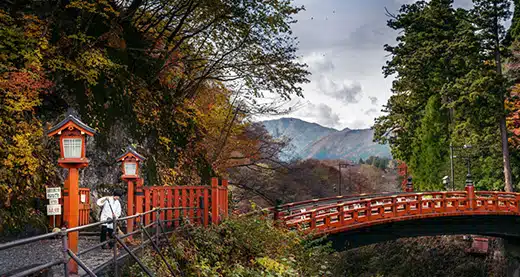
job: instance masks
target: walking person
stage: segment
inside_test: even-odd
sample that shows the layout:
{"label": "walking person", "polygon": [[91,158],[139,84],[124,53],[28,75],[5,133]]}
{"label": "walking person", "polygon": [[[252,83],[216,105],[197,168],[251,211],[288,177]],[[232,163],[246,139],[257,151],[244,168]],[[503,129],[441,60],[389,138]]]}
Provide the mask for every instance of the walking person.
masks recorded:
{"label": "walking person", "polygon": [[[97,202],[98,205],[103,207],[102,208],[100,217],[100,221],[112,220],[113,218],[117,218],[121,216],[121,204],[119,200],[123,193],[120,189],[115,189],[112,196],[100,198]],[[101,243],[107,240],[107,234],[110,239],[114,239],[114,227],[112,222],[102,224],[100,240]],[[106,244],[101,247],[104,249],[111,249],[115,246],[115,241],[110,241],[107,246]]]}

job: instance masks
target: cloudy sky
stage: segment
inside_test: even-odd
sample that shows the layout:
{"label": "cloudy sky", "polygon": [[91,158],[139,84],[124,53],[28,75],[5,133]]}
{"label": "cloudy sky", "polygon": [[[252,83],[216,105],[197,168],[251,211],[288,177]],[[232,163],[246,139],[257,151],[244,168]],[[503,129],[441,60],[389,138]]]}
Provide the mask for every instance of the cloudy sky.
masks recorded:
{"label": "cloudy sky", "polygon": [[[382,67],[385,63],[387,54],[383,49],[384,44],[395,44],[396,33],[385,25],[388,18],[385,14],[385,8],[392,12],[396,12],[403,3],[410,3],[414,0],[294,0],[295,5],[304,5],[306,10],[296,16],[298,22],[293,25],[293,31],[300,41],[299,48],[299,54],[308,65],[312,74],[310,78],[311,82],[303,85],[305,99],[299,99],[298,110],[284,117],[294,117],[337,129],[350,128],[370,128],[373,124],[374,118],[381,114],[382,107],[387,101],[391,94],[390,90],[392,78],[385,79],[382,74]],[[455,5],[459,7],[467,7],[471,6],[471,0],[455,0]]]}

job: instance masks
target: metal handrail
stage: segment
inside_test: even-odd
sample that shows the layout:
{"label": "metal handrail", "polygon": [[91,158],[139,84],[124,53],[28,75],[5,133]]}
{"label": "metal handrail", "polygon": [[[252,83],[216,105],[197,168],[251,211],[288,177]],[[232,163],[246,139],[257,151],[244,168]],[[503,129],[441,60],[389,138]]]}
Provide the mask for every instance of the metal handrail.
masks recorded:
{"label": "metal handrail", "polygon": [[14,275],[11,275],[11,277],[20,277],[35,273],[47,268],[58,265],[62,263],[62,261],[54,261],[52,262],[46,263],[46,264],[31,268],[24,271],[18,273]]}
{"label": "metal handrail", "polygon": [[[160,241],[160,234],[166,235],[171,232],[165,232],[161,222],[170,222],[173,220],[160,220],[160,211],[177,210],[201,209],[192,207],[164,208],[157,207],[146,212],[130,216],[112,219],[66,229],[62,228],[60,232],[55,232],[22,239],[2,244],[0,244],[0,251],[18,246],[23,245],[50,238],[62,237],[63,255],[61,259],[49,262],[23,271],[12,276],[24,276],[58,265],[64,265],[64,276],[68,277],[68,263],[69,259],[73,260],[86,272],[85,275],[96,277],[97,273],[113,263],[117,273],[117,262],[124,258],[131,256],[149,276],[153,276],[150,270],[146,268],[134,253],[147,245],[154,240]],[[81,251],[75,254],[68,248],[67,241],[67,237],[69,233],[76,232],[89,228],[102,225],[102,224],[110,223],[114,224],[114,238],[95,245]],[[117,256],[114,248],[114,259],[97,266],[94,270],[89,269],[83,261],[79,257],[104,245],[114,241],[122,246],[128,252]],[[153,240],[142,240],[140,245],[132,249],[124,244],[123,239],[139,233],[143,234],[148,228],[156,226],[156,234],[149,237]],[[138,229],[128,233],[120,235],[117,234],[117,223],[131,219],[136,220],[139,219]],[[144,215],[150,214],[156,212],[156,220],[145,226],[142,224]],[[193,219],[203,219],[200,217],[193,217]],[[165,260],[159,250],[159,255]],[[156,242],[154,246],[159,246]],[[158,251],[158,247],[153,248]]]}
{"label": "metal handrail", "polygon": [[0,244],[0,250],[3,250],[22,245],[30,243],[44,239],[51,238],[55,237],[60,235],[60,233],[54,232],[50,233],[27,238],[13,241],[8,243]]}

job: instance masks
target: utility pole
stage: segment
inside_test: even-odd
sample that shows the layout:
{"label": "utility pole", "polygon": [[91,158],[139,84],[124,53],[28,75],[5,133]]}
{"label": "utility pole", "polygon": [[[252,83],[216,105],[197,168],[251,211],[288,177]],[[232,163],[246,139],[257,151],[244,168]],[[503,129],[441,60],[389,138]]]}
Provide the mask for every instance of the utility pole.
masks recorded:
{"label": "utility pole", "polygon": [[339,185],[338,196],[341,196],[342,194],[342,182],[341,184],[342,179],[341,168],[341,164],[340,162],[338,167],[339,173]]}
{"label": "utility pole", "polygon": [[[343,163],[339,162],[338,164],[339,176],[339,187],[338,196],[341,196],[342,194],[342,175],[341,168],[346,167],[350,167],[354,165],[347,163]],[[349,185],[351,185],[351,171],[349,168]]]}
{"label": "utility pole", "polygon": [[454,178],[454,172],[453,155],[453,146],[451,141],[450,143],[450,164],[451,178],[450,182],[451,181],[452,190],[455,191]]}

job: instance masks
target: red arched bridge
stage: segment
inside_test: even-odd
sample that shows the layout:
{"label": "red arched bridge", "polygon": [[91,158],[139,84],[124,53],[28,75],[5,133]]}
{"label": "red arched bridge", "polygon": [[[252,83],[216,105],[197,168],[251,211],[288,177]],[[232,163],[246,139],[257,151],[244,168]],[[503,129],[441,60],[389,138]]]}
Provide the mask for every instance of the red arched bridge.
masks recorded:
{"label": "red arched bridge", "polygon": [[274,213],[274,218],[290,229],[298,229],[313,233],[316,237],[326,235],[332,241],[335,248],[354,247],[404,237],[451,234],[472,234],[505,237],[520,237],[520,211],[519,207],[520,199],[520,193],[510,193],[494,191],[475,191],[470,181],[464,191],[424,192],[385,193],[373,195],[367,195],[345,196],[311,200],[287,204],[271,209]]}

